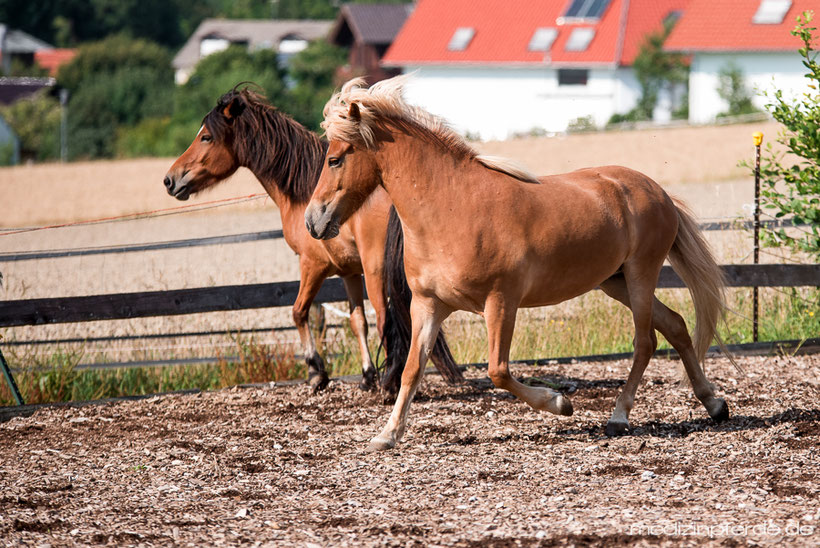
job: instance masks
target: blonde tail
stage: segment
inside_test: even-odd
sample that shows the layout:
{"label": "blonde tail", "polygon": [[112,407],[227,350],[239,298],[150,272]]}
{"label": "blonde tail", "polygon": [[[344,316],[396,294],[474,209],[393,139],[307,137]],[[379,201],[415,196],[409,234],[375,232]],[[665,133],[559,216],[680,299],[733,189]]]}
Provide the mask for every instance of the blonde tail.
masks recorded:
{"label": "blonde tail", "polygon": [[678,211],[679,223],[678,234],[668,256],[669,262],[688,288],[692,297],[696,314],[696,323],[693,335],[693,345],[698,360],[701,364],[713,339],[716,340],[720,349],[739,370],[739,367],[717,332],[717,321],[724,318],[726,309],[724,289],[725,285],[725,277],[723,271],[713,258],[708,244],[703,237],[693,215],[683,203],[674,199]]}

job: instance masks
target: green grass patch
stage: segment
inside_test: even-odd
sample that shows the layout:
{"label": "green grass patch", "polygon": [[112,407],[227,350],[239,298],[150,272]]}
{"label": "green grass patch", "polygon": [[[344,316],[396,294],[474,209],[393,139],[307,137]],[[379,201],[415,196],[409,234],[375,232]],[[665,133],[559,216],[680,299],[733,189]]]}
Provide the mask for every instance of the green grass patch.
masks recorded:
{"label": "green grass patch", "polygon": [[[11,366],[20,370],[15,376],[26,403],[39,403],[97,399],[192,389],[210,390],[240,384],[306,378],[307,370],[303,361],[295,356],[291,344],[259,344],[254,338],[236,335],[234,347],[225,352],[237,358],[224,358],[213,364],[158,367],[103,369],[77,369],[84,356],[82,350],[59,349],[44,353],[4,349]],[[520,311],[511,351],[512,359],[545,358],[632,351],[633,331],[631,313],[617,302],[596,291],[554,307]],[[820,336],[820,291],[816,288],[762,288],[760,292],[760,340],[803,339]],[[454,355],[459,363],[484,362],[487,358],[487,338],[483,320],[476,316],[461,314],[445,323],[446,333]],[[317,341],[324,341],[323,354],[330,374],[335,376],[361,373],[361,360],[357,342],[348,326],[329,333],[320,327],[315,334]],[[752,290],[730,289],[727,294],[730,311],[719,331],[727,343],[743,343],[752,341]],[[691,329],[694,323],[694,312],[687,290],[659,290],[657,295],[666,304],[683,315]],[[11,405],[15,402],[5,382],[0,382],[0,405]],[[370,354],[375,360],[379,349],[377,337],[370,335]],[[659,347],[668,348],[668,343],[659,336]]]}

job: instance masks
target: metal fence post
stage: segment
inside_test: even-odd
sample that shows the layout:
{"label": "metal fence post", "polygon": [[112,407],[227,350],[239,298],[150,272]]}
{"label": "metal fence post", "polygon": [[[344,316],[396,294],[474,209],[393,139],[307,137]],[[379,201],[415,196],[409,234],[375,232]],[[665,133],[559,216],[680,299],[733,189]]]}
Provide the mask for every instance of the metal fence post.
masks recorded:
{"label": "metal fence post", "polygon": [[11,371],[1,351],[0,352],[0,366],[6,379],[8,385],[18,405],[24,405],[24,401],[15,381]]}
{"label": "metal fence post", "polygon": [[[760,218],[760,152],[763,136],[762,132],[754,132],[753,137],[756,152],[755,167],[755,187],[754,210],[754,223],[753,227],[754,233],[753,264],[759,264],[759,240]],[[759,296],[759,290],[758,286],[753,286],[753,342],[758,342]]]}

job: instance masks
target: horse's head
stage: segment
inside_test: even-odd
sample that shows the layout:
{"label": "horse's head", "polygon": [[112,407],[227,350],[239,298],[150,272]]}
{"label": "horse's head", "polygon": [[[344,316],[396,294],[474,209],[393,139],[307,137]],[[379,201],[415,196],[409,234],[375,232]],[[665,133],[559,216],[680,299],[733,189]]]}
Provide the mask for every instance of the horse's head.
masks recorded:
{"label": "horse's head", "polygon": [[[365,203],[367,199],[381,182],[381,175],[372,150],[363,143],[355,143],[331,138],[322,171],[317,185],[305,212],[305,223],[311,235],[318,239],[329,239],[337,236],[341,225]],[[357,103],[352,103],[347,113],[351,120],[357,120],[360,115]]]}
{"label": "horse's head", "polygon": [[190,146],[173,164],[163,180],[168,193],[180,200],[186,200],[192,195],[218,183],[233,174],[240,166],[233,148],[235,122],[243,113],[248,105],[246,96],[242,92],[234,90],[222,96],[217,105],[203,120],[202,126]]}

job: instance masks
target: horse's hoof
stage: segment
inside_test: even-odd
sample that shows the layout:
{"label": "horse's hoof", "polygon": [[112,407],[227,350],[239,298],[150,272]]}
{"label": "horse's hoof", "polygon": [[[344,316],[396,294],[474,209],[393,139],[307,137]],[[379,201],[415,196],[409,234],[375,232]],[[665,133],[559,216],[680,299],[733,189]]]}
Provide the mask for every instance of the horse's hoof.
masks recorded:
{"label": "horse's hoof", "polygon": [[312,393],[316,393],[322,391],[327,387],[329,382],[329,378],[325,372],[319,373],[313,373],[309,374],[308,382],[311,388]]}
{"label": "horse's hoof", "polygon": [[728,420],[730,416],[728,406],[725,400],[721,398],[717,398],[718,404],[712,411],[708,411],[710,416],[715,422],[720,423],[724,422]]}
{"label": "horse's hoof", "polygon": [[378,451],[384,451],[389,450],[395,447],[396,443],[394,439],[390,438],[381,435],[375,437],[370,441],[368,449],[373,452]]}
{"label": "horse's hoof", "polygon": [[377,388],[375,369],[371,368],[363,372],[362,379],[359,384],[360,390],[365,391],[371,391]]}
{"label": "horse's hoof", "polygon": [[628,433],[629,429],[629,424],[626,422],[618,422],[608,421],[606,426],[605,433],[607,437],[615,437],[623,435]]}

